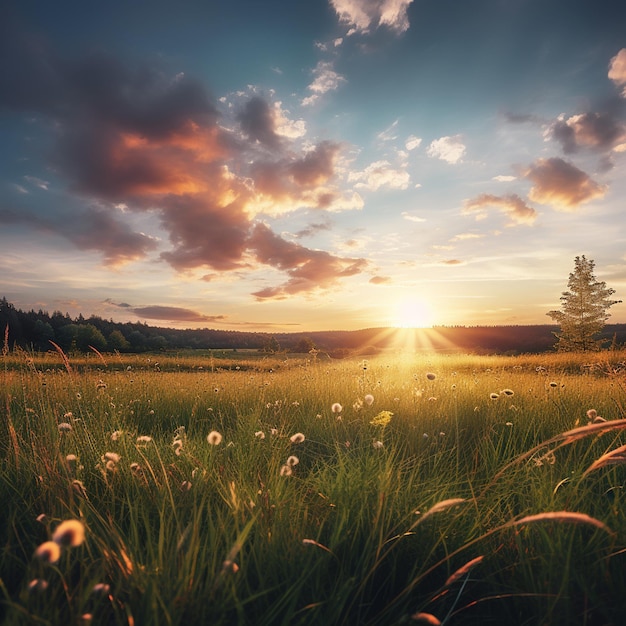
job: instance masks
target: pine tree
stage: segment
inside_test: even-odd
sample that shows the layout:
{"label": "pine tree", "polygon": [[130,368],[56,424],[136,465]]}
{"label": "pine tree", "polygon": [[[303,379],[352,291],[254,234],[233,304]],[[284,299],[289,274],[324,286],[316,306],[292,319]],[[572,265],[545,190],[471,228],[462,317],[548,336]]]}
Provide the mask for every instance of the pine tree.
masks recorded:
{"label": "pine tree", "polygon": [[554,333],[558,339],[556,347],[560,351],[593,351],[600,350],[603,342],[595,338],[603,328],[609,316],[608,308],[622,301],[609,299],[616,291],[611,288],[607,288],[605,282],[597,281],[594,272],[595,264],[593,260],[588,260],[584,256],[575,258],[575,269],[569,276],[568,286],[569,290],[564,292],[561,297],[561,311],[550,311],[547,315],[555,320],[560,326],[560,332]]}

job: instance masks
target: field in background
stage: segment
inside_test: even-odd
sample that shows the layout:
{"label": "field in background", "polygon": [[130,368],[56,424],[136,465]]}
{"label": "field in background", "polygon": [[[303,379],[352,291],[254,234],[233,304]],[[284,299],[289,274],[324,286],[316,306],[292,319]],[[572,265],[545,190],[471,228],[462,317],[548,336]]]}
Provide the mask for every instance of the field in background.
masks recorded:
{"label": "field in background", "polygon": [[[626,353],[527,356],[395,355],[336,361],[319,354],[270,357],[251,352],[67,356],[59,351],[42,355],[5,351],[0,368],[3,401],[0,423],[0,537],[0,622],[8,624],[373,624],[430,623],[467,624],[620,624],[626,605],[626,522],[624,511],[626,400]],[[84,543],[64,549],[55,563],[38,548],[52,537],[61,520],[79,519],[86,531]]]}

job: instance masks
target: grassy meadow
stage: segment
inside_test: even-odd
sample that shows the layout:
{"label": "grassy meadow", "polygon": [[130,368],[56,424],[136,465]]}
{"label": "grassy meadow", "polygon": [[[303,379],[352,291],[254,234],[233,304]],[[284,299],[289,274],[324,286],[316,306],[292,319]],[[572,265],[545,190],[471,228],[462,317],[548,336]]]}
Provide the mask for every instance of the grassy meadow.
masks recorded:
{"label": "grassy meadow", "polygon": [[3,399],[0,416],[0,624],[296,625],[485,624],[621,624],[626,606],[626,451],[626,353],[613,351],[589,355],[555,354],[518,357],[420,354],[332,360],[321,354],[264,357],[246,352],[145,355],[66,355],[57,350],[41,355],[5,349],[0,366]]}

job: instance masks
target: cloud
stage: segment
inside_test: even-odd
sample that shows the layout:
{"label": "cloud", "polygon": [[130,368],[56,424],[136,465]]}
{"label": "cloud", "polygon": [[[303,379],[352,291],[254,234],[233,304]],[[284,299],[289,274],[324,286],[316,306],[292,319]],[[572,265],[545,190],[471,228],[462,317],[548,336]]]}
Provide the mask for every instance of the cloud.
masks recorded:
{"label": "cloud", "polygon": [[269,287],[253,293],[259,300],[270,299],[284,299],[289,295],[327,289],[336,285],[339,278],[352,276],[367,270],[367,261],[363,259],[337,257],[325,251],[311,250],[295,243],[286,241],[271,231],[266,225],[259,223],[254,227],[249,243],[250,248],[258,262],[271,266],[287,273],[290,279],[279,287]]}
{"label": "cloud", "polygon": [[224,315],[205,315],[189,309],[177,307],[154,305],[155,306],[131,307],[132,312],[142,319],[148,319],[161,320],[173,322],[214,322],[226,319]]}
{"label": "cloud", "polygon": [[378,285],[381,284],[387,284],[391,282],[392,282],[390,277],[386,276],[373,276],[369,281],[370,284]]}
{"label": "cloud", "polygon": [[427,150],[428,156],[442,160],[450,164],[455,164],[460,162],[466,151],[466,146],[462,143],[460,134],[455,136],[446,136],[432,141]]}
{"label": "cloud", "polygon": [[567,119],[562,116],[547,129],[546,136],[554,139],[560,143],[564,153],[569,154],[577,152],[581,148],[587,148],[602,151],[610,150],[626,139],[626,128],[610,114],[590,112],[572,116]]}
{"label": "cloud", "polygon": [[422,142],[422,138],[418,137],[414,135],[411,135],[406,139],[405,144],[405,148],[410,151],[416,149],[420,146]]}
{"label": "cloud", "polygon": [[245,103],[242,111],[238,114],[237,118],[241,125],[241,129],[250,140],[256,141],[273,150],[279,149],[281,145],[281,140],[275,129],[275,118],[274,111],[264,99],[258,96],[254,96]]}
{"label": "cloud", "polygon": [[348,175],[348,182],[356,182],[355,188],[364,188],[371,191],[375,191],[383,187],[387,187],[393,189],[407,189],[410,182],[410,176],[406,170],[395,168],[386,160],[382,160],[373,163],[368,166],[362,171],[352,172]]}
{"label": "cloud", "polygon": [[359,33],[365,34],[381,26],[385,26],[398,33],[405,32],[409,27],[409,22],[407,14],[408,8],[413,0],[330,0],[331,5],[337,13],[339,20],[350,28],[348,34]]}
{"label": "cloud", "polygon": [[[449,240],[451,242],[462,241],[476,239],[480,238],[484,238],[485,236],[484,234],[470,233],[461,233],[456,235]],[[438,249],[447,249],[443,246],[439,246]]]}
{"label": "cloud", "polygon": [[486,215],[485,211],[487,208],[494,207],[506,215],[511,219],[511,226],[521,224],[531,225],[536,220],[537,212],[533,208],[528,206],[520,197],[515,194],[504,196],[498,196],[490,194],[482,194],[474,198],[466,201],[462,212],[465,214],[478,213],[475,219],[480,219]]}
{"label": "cloud", "polygon": [[595,182],[584,172],[580,170],[570,163],[559,158],[549,158],[536,160],[524,173],[525,177],[535,183],[529,193],[529,199],[544,205],[552,205],[555,209],[569,211],[574,210],[578,205],[604,196],[607,188]]}
{"label": "cloud", "polygon": [[408,212],[405,211],[401,213],[402,217],[406,220],[419,223],[427,221],[425,220],[427,219],[414,215],[413,215]]}
{"label": "cloud", "polygon": [[327,222],[322,223],[313,223],[302,229],[295,234],[296,238],[301,238],[313,236],[319,232],[325,231],[329,231],[331,228],[331,224]]}
{"label": "cloud", "polygon": [[517,176],[507,175],[499,175],[493,177],[493,180],[500,182],[510,182],[516,180]]}
{"label": "cloud", "polygon": [[[614,82],[618,87],[626,85],[626,48],[622,48],[611,60],[609,66],[608,78]],[[626,98],[626,87],[623,87],[622,96]]]}
{"label": "cloud", "polygon": [[377,134],[377,139],[384,142],[390,141],[394,141],[397,137],[397,129],[399,121],[396,119],[389,127]]}
{"label": "cloud", "polygon": [[319,61],[317,65],[312,71],[314,78],[313,82],[306,88],[313,93],[302,100],[302,106],[308,106],[314,104],[320,97],[330,91],[335,91],[346,79],[334,70],[334,66],[332,62],[328,61]]}
{"label": "cloud", "polygon": [[[64,236],[77,247],[102,252],[105,263],[113,265],[142,258],[158,249],[155,239],[133,231],[126,215],[134,211],[156,215],[170,245],[159,257],[180,271],[197,268],[221,271],[244,269],[260,262],[288,273],[288,283],[278,288],[279,294],[300,293],[362,270],[364,262],[297,247],[303,266],[277,263],[260,241],[276,243],[284,256],[283,240],[257,228],[259,215],[276,216],[304,208],[326,211],[361,209],[364,200],[353,190],[341,190],[336,170],[342,145],[328,140],[302,148],[297,142],[307,132],[303,120],[291,120],[281,104],[257,93],[242,94],[239,104],[219,111],[203,84],[181,73],[171,76],[160,68],[123,61],[106,54],[91,54],[77,60],[66,60],[27,35],[14,32],[0,41],[0,107],[35,116],[44,129],[54,129],[51,163],[62,184],[64,180],[73,205],[78,201],[82,207],[65,220],[69,210],[50,209],[48,216],[38,217],[26,204],[16,209],[3,208],[0,220],[19,223]],[[317,95],[335,87],[344,79],[334,72],[330,64],[319,64],[312,90]],[[29,194],[22,194],[23,202],[29,201]],[[20,59],[19,69],[11,60]]]}
{"label": "cloud", "polygon": [[462,260],[458,259],[447,259],[441,261],[441,265],[447,266],[464,265],[466,264],[466,262]]}
{"label": "cloud", "polygon": [[143,258],[158,247],[155,239],[142,233],[133,232],[128,225],[118,219],[111,212],[96,206],[89,206],[78,212],[68,212],[64,215],[40,216],[25,210],[0,209],[0,224],[24,224],[46,234],[52,234],[65,238],[79,249],[103,252],[105,265],[116,266]]}

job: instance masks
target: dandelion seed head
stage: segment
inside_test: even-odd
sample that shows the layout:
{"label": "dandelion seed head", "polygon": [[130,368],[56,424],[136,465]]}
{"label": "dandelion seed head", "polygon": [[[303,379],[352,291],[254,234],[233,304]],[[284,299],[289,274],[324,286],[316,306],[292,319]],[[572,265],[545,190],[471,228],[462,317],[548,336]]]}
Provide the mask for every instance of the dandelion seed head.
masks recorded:
{"label": "dandelion seed head", "polygon": [[383,442],[379,440],[375,440],[372,445],[374,449],[382,449],[384,444],[383,443]]}
{"label": "dandelion seed head", "polygon": [[111,441],[116,441],[124,434],[122,430],[115,430],[111,435]]}
{"label": "dandelion seed head", "polygon": [[58,424],[58,429],[59,433],[66,433],[70,432],[74,429],[73,428],[71,424],[67,422],[63,422]]}
{"label": "dandelion seed head", "polygon": [[222,441],[222,435],[217,431],[211,431],[207,436],[207,442],[211,445],[215,446],[220,444]]}
{"label": "dandelion seed head", "polygon": [[146,435],[141,435],[137,437],[136,442],[139,444],[145,444],[149,443],[153,441],[153,437]]}
{"label": "dandelion seed head", "polygon": [[43,543],[36,549],[34,554],[37,559],[45,563],[53,564],[57,562],[61,555],[61,549],[58,543],[51,541],[47,541]]}
{"label": "dandelion seed head", "polygon": [[120,455],[114,452],[106,452],[103,457],[103,461],[107,462],[108,461],[112,462],[116,464],[119,463],[120,459],[121,459]]}
{"label": "dandelion seed head", "polygon": [[286,465],[293,467],[299,464],[299,462],[300,462],[298,457],[294,455],[291,455],[287,458]]}
{"label": "dandelion seed head", "polygon": [[341,404],[337,402],[336,402],[331,405],[331,412],[336,414],[340,413],[343,409],[343,408]]}
{"label": "dandelion seed head", "polygon": [[278,435],[278,430],[275,428],[271,428],[270,430],[270,434],[274,436]]}
{"label": "dandelion seed head", "polygon": [[290,437],[290,441],[295,444],[297,444],[301,443],[305,441],[305,436],[303,433],[297,432],[299,433],[296,433]]}
{"label": "dandelion seed head", "polygon": [[586,413],[588,419],[592,420],[596,418],[598,414],[596,410],[594,409],[589,409]]}
{"label": "dandelion seed head", "polygon": [[283,465],[280,470],[280,476],[291,476],[293,472],[292,467],[288,465]]}
{"label": "dandelion seed head", "polygon": [[62,546],[76,547],[82,544],[85,538],[85,526],[81,521],[74,519],[64,521],[56,528],[52,538],[53,541]]}
{"label": "dandelion seed head", "polygon": [[371,406],[373,404],[374,400],[374,396],[372,394],[368,394],[364,396],[364,402],[369,406]]}
{"label": "dandelion seed head", "polygon": [[255,438],[262,440],[265,439],[265,433],[262,431],[256,431],[254,434]]}

